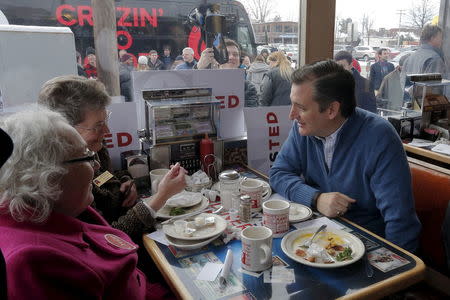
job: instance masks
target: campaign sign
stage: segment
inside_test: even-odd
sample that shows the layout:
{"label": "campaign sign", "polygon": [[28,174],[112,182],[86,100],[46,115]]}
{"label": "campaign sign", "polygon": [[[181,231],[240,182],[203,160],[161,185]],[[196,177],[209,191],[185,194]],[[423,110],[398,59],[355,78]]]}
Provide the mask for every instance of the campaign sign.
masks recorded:
{"label": "campaign sign", "polygon": [[283,143],[287,137],[292,126],[292,122],[289,117],[290,106],[272,106],[268,107],[244,108],[244,113],[247,130],[247,147],[248,163],[250,167],[262,173],[267,175],[280,150]]}

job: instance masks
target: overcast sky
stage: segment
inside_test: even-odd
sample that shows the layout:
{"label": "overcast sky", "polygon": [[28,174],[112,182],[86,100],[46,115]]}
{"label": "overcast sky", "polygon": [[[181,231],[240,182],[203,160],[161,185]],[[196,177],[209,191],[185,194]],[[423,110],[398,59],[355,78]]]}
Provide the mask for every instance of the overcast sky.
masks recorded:
{"label": "overcast sky", "polygon": [[[405,10],[416,5],[422,1],[420,0],[336,0],[336,17],[343,18],[351,17],[355,21],[360,23],[361,18],[364,13],[374,17],[374,29],[381,27],[389,28],[398,27],[399,21],[399,17],[397,10],[403,9]],[[299,0],[272,0],[274,3],[275,10],[280,14],[283,20],[290,20],[294,21],[298,20],[299,8]],[[429,2],[433,4],[436,9],[436,14],[438,14],[440,0],[429,0]],[[404,15],[402,18],[402,24],[404,24]]]}

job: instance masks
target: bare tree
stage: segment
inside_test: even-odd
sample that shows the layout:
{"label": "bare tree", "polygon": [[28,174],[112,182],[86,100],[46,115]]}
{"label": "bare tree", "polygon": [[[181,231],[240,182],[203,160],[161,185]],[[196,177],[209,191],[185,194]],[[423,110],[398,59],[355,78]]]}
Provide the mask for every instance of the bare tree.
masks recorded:
{"label": "bare tree", "polygon": [[246,8],[252,19],[256,20],[259,23],[264,23],[269,20],[269,17],[273,11],[273,0],[242,0],[241,2],[243,3]]}
{"label": "bare tree", "polygon": [[411,5],[411,8],[408,9],[406,13],[406,23],[416,29],[422,29],[425,25],[427,23],[432,20],[433,16],[438,15],[438,8],[435,4],[435,1],[429,0],[420,0],[418,1],[414,1],[415,5]]}
{"label": "bare tree", "polygon": [[361,18],[362,34],[363,38],[365,33],[367,37],[367,45],[371,44],[370,43],[370,32],[372,29],[374,23],[374,19],[370,17],[371,16],[367,13],[364,13],[362,19]]}

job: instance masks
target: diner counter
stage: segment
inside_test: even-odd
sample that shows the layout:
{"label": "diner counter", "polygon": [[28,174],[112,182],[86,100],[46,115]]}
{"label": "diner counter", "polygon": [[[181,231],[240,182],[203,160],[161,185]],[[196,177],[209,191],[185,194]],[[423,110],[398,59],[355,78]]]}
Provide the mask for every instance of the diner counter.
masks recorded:
{"label": "diner counter", "polygon": [[431,162],[436,161],[434,162],[439,162],[441,166],[445,167],[450,168],[450,156],[431,151],[426,149],[413,146],[407,144],[403,144],[404,148],[408,155],[411,154],[416,158]]}

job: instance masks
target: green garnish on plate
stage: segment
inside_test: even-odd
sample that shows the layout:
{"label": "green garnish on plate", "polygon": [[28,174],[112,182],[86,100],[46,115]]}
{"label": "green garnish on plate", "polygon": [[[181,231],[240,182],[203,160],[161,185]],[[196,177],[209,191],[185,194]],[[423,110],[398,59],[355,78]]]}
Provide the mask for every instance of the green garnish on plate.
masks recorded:
{"label": "green garnish on plate", "polygon": [[173,207],[175,208],[171,208],[169,215],[172,216],[176,216],[181,215],[185,213],[185,210],[183,208],[179,207]]}
{"label": "green garnish on plate", "polygon": [[352,249],[349,247],[345,247],[344,250],[336,255],[336,260],[339,261],[343,261],[353,259],[352,254]]}

